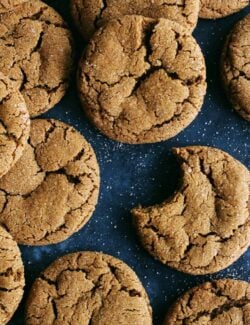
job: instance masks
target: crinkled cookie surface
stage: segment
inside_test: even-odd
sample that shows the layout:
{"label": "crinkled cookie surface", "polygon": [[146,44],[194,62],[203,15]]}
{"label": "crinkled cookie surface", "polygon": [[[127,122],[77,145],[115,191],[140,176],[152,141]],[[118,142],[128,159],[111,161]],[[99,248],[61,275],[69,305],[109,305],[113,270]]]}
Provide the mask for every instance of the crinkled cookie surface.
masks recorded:
{"label": "crinkled cookie surface", "polygon": [[123,262],[115,258],[104,254],[92,252],[80,252],[67,255],[59,259],[46,269],[44,273],[35,281],[31,290],[27,304],[26,325],[33,325],[43,324],[50,325],[57,323],[62,324],[69,323],[67,324],[98,325],[106,324],[115,325],[119,324],[124,325],[130,324],[137,325],[152,325],[152,313],[149,301],[146,293],[135,273]]}

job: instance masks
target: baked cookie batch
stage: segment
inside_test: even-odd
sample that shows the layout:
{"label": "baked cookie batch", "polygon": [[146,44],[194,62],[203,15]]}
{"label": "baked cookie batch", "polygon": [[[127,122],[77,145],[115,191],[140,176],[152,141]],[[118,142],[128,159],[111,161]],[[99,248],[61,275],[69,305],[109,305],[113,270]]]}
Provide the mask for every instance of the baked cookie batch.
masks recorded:
{"label": "baked cookie batch", "polygon": [[[39,246],[62,242],[81,229],[91,217],[97,204],[100,186],[99,166],[92,147],[79,132],[69,125],[56,120],[35,118],[52,108],[61,100],[67,90],[74,62],[73,37],[67,25],[58,13],[40,0],[0,0],[0,244],[0,325],[7,324],[21,301],[24,290],[24,269],[18,244]],[[116,0],[71,0],[71,12],[76,25],[84,39],[88,44],[79,63],[77,75],[79,95],[86,114],[99,131],[114,140],[131,144],[153,143],[169,139],[181,132],[195,119],[202,107],[206,90],[206,68],[203,54],[192,34],[199,18],[214,19],[224,17],[240,10],[249,4],[248,0],[235,1],[195,0],[186,1]],[[250,174],[247,168],[227,153],[215,148],[198,146],[173,149],[182,169],[182,178],[178,191],[161,204],[145,208],[140,206],[132,210],[134,223],[143,247],[155,258],[172,268],[193,275],[211,274],[222,270],[232,264],[248,249],[250,241],[250,219],[249,214]],[[96,252],[77,252],[58,259],[36,279],[28,296],[26,314],[26,325],[75,324],[152,325],[152,310],[148,296],[136,274],[123,262],[111,256]],[[193,324],[244,324],[250,324],[250,284],[243,281],[225,279],[205,283],[187,292],[171,307],[164,321],[164,325]],[[226,92],[234,108],[244,118],[250,122],[250,14],[238,22],[227,38],[222,54],[221,73]]]}

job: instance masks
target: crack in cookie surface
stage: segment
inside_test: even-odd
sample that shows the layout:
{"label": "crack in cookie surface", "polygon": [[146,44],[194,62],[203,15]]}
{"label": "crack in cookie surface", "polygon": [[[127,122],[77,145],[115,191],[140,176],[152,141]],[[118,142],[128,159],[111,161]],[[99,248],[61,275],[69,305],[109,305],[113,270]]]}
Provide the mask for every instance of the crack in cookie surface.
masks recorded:
{"label": "crack in cookie surface", "polygon": [[183,173],[182,184],[179,191],[174,194],[172,198],[158,205],[147,208],[137,208],[132,211],[138,233],[143,245],[153,256],[169,266],[184,272],[194,274],[205,274],[217,272],[227,267],[239,258],[248,248],[250,242],[249,195],[250,177],[247,168],[227,154],[217,149],[205,147],[189,147],[173,150],[180,160]]}
{"label": "crack in cookie surface", "polygon": [[119,18],[125,15],[141,15],[147,17],[158,19],[159,18],[166,18],[177,22],[190,32],[195,28],[198,19],[199,5],[199,0],[180,1],[166,0],[158,0],[154,1],[148,0],[128,0],[130,1],[116,0],[71,0],[71,9],[73,18],[78,28],[86,40],[91,38],[91,37],[98,28],[104,25],[111,20]]}
{"label": "crack in cookie surface", "polygon": [[10,235],[4,228],[0,226],[0,288],[0,322],[2,325],[6,324],[10,319],[17,308],[20,302],[23,295],[24,281],[24,269],[19,248]]}
{"label": "crack in cookie surface", "polygon": [[249,5],[249,0],[200,0],[201,6],[199,17],[207,19],[215,19],[224,17],[230,15],[239,11]]}
{"label": "crack in cookie surface", "polygon": [[19,91],[15,90],[15,88],[11,80],[0,73],[0,177],[6,174],[17,161],[21,156],[23,152],[29,136],[30,128],[30,120],[28,111],[24,99]]}
{"label": "crack in cookie surface", "polygon": [[175,23],[167,20],[153,20],[138,16],[127,16],[111,22],[104,28],[97,32],[88,47],[81,61],[79,71],[79,89],[84,108],[92,121],[102,132],[111,138],[123,142],[134,143],[157,142],[173,137],[193,121],[201,108],[206,90],[206,75],[204,59],[200,49],[194,39],[184,31],[182,27]]}
{"label": "crack in cookie surface", "polygon": [[248,324],[250,315],[250,286],[248,282],[227,279],[226,279],[205,283],[190,290],[181,297],[177,301],[170,309],[165,320],[164,325],[205,324]]}
{"label": "crack in cookie surface", "polygon": [[245,18],[238,23],[228,37],[223,51],[222,58],[222,76],[223,80],[228,96],[237,112],[244,118],[250,122],[250,74],[249,70],[250,60],[250,13]]}
{"label": "crack in cookie surface", "polygon": [[66,24],[59,15],[50,7],[38,0],[27,1],[10,12],[2,14],[0,18],[0,45],[1,57],[0,68],[2,72],[11,78],[24,97],[30,113],[34,117],[46,111],[54,106],[63,96],[67,88],[72,65],[72,38]]}
{"label": "crack in cookie surface", "polygon": [[84,226],[91,216],[97,202],[99,190],[99,169],[94,152],[85,139],[73,128],[61,122],[53,120],[33,120],[29,142],[23,155],[14,167],[0,181],[0,222],[5,225],[16,240],[21,244],[43,245],[62,241]]}
{"label": "crack in cookie surface", "polygon": [[98,253],[90,252],[79,252],[62,257],[50,266],[35,282],[30,292],[27,307],[26,323],[34,325],[44,323],[51,325],[59,322],[83,324],[109,324],[113,325],[117,324],[152,325],[152,313],[149,301],[146,293],[135,273],[124,263],[110,256]]}

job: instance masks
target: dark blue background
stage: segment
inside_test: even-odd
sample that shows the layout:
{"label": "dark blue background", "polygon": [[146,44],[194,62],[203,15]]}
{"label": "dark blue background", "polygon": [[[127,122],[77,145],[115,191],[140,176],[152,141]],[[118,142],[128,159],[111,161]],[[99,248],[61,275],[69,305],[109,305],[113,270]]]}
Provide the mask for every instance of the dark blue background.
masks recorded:
{"label": "dark blue background", "polygon": [[[176,272],[156,261],[141,248],[134,230],[130,213],[130,209],[140,203],[144,205],[159,203],[165,199],[177,188],[179,173],[178,165],[169,151],[172,147],[198,144],[215,146],[228,152],[250,168],[250,131],[249,124],[241,118],[232,110],[221,85],[219,67],[220,56],[225,38],[235,23],[243,17],[250,9],[250,7],[228,18],[212,21],[200,20],[194,34],[202,48],[206,59],[208,74],[208,91],[202,111],[192,125],[174,139],[159,144],[145,145],[126,145],[114,142],[106,138],[90,125],[85,116],[78,99],[74,79],[65,98],[52,110],[44,116],[59,119],[73,125],[87,138],[94,148],[101,168],[101,190],[99,202],[96,211],[88,224],[79,232],[66,241],[58,245],[43,247],[21,247],[25,266],[27,286],[24,300],[15,316],[9,323],[15,325],[24,324],[24,309],[26,297],[32,283],[42,270],[58,257],[70,252],[81,250],[93,250],[102,251],[120,258],[134,269],[143,283],[150,297],[154,313],[154,324],[161,324],[166,311],[176,298],[190,287],[209,279],[228,277],[240,279],[250,280],[250,251],[241,257],[236,263],[226,270],[215,275],[195,277]],[[76,43],[76,63],[80,56],[84,45],[73,26],[69,12],[69,0],[52,0],[46,2],[56,8],[68,22],[72,28]]]}

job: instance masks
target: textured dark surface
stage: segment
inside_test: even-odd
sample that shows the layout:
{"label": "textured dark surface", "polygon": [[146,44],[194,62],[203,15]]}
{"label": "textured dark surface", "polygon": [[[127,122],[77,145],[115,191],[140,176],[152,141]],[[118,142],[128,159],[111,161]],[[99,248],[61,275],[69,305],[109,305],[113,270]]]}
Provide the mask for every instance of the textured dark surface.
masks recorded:
{"label": "textured dark surface", "polygon": [[[88,139],[95,149],[101,169],[102,182],[101,187],[101,193],[98,206],[91,220],[85,228],[65,242],[57,245],[44,247],[21,247],[25,264],[27,285],[26,292],[28,291],[32,283],[42,270],[58,257],[70,252],[81,250],[95,250],[102,251],[120,258],[135,270],[143,283],[150,297],[154,312],[155,325],[161,324],[165,313],[173,301],[181,294],[189,288],[206,280],[227,277],[238,279],[250,280],[250,252],[247,253],[236,263],[224,271],[211,276],[192,277],[175,271],[155,261],[140,246],[133,227],[130,209],[140,203],[144,205],[152,204],[161,202],[177,188],[180,169],[169,150],[173,147],[198,144],[215,146],[226,151],[250,168],[250,125],[235,113],[227,100],[220,81],[219,70],[220,55],[225,38],[235,23],[245,15],[250,9],[248,8],[239,13],[221,20],[211,21],[200,20],[194,34],[202,48],[206,58],[208,73],[208,92],[202,111],[192,125],[172,140],[158,144],[133,146],[114,142],[104,137],[87,122],[78,99],[74,77],[66,97],[52,110],[44,116],[59,119],[74,126]],[[69,15],[69,1],[52,0],[46,2],[59,11],[72,27]],[[24,324],[24,310],[25,296],[24,300],[14,318],[10,323],[14,325]],[[77,62],[84,46],[77,32],[73,29],[77,48],[75,61]]]}

